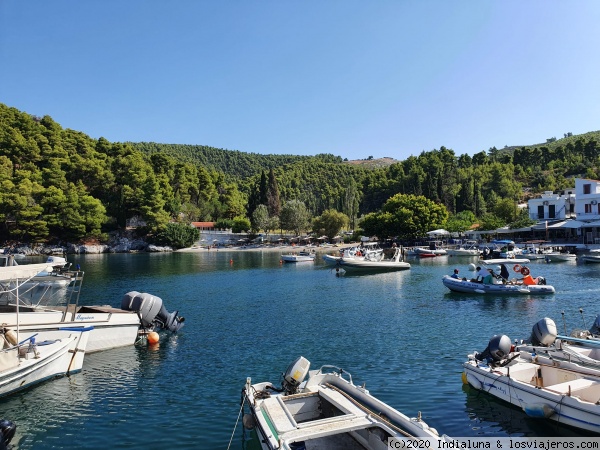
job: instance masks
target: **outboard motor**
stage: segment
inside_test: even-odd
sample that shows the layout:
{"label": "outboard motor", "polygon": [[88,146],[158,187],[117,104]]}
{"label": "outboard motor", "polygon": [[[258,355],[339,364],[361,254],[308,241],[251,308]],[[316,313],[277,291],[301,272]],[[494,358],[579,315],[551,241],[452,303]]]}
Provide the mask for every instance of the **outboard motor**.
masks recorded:
{"label": "outboard motor", "polygon": [[16,431],[16,425],[14,422],[4,419],[0,420],[0,450],[6,450]]}
{"label": "outboard motor", "polygon": [[284,378],[282,384],[283,389],[287,395],[296,393],[298,387],[302,382],[308,373],[310,365],[310,362],[304,357],[300,356],[293,362],[289,365],[286,371],[283,375]]}
{"label": "outboard motor", "polygon": [[596,336],[600,335],[600,315],[597,315],[597,316],[594,322],[589,330],[590,332],[593,336]]}
{"label": "outboard motor", "polygon": [[124,295],[121,305],[121,309],[128,311],[132,311],[137,312],[140,319],[141,324],[143,328],[150,328],[159,327],[176,333],[184,324],[184,317],[177,317],[178,311],[169,313],[164,306],[162,299],[147,293],[140,293],[136,291],[132,291]]}
{"label": "outboard motor", "polygon": [[479,361],[488,360],[492,360],[498,362],[504,359],[510,353],[512,346],[511,340],[508,336],[504,335],[494,335],[490,340],[485,350],[481,353],[475,353],[475,359]]}
{"label": "outboard motor", "polygon": [[557,336],[557,330],[555,322],[549,318],[544,318],[539,321],[533,326],[531,335],[530,340],[533,346],[549,346],[553,344]]}
{"label": "outboard motor", "polygon": [[541,276],[538,276],[537,279],[537,284],[540,285],[546,285],[547,283],[545,278]]}

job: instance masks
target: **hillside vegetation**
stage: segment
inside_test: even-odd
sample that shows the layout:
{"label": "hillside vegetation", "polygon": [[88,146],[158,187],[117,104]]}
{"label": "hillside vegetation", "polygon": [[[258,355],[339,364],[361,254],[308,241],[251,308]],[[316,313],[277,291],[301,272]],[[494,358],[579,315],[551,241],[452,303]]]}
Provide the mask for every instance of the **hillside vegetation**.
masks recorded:
{"label": "hillside vegetation", "polygon": [[341,157],[327,154],[313,156],[261,155],[201,146],[109,142],[105,138],[93,139],[81,132],[63,128],[49,116],[37,117],[0,103],[0,240],[40,241],[102,238],[107,231],[124,228],[134,219],[146,225],[140,231],[155,235],[171,221],[232,220],[249,224],[258,205],[268,205],[270,215],[279,217],[284,206],[293,201],[304,205],[309,217],[318,217],[328,211],[338,211],[348,217],[351,227],[356,227],[361,217],[379,210],[395,194],[421,196],[445,208],[452,217],[469,212],[481,223],[510,223],[518,218],[515,204],[538,192],[573,187],[573,176],[599,178],[599,132],[566,137],[542,145],[489,150],[470,156],[443,147],[398,161],[388,158],[345,162]]}

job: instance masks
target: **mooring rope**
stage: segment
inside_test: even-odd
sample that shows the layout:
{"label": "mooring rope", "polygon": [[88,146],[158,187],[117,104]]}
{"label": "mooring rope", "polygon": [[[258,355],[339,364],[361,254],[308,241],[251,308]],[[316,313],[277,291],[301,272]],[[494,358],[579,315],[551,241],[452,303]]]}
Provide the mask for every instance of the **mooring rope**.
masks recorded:
{"label": "mooring rope", "polygon": [[235,432],[237,428],[238,423],[242,413],[245,401],[245,395],[242,400],[240,410],[235,424],[234,429],[231,436],[227,450],[229,450],[231,446]]}

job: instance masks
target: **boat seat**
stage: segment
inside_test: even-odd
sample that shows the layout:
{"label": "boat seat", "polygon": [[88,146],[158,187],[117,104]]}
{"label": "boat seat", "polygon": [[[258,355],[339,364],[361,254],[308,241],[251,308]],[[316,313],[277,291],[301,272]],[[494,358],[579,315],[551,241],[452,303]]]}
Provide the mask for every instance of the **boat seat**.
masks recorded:
{"label": "boat seat", "polygon": [[319,395],[338,409],[346,414],[350,414],[356,416],[366,416],[367,414],[364,410],[355,404],[338,391],[331,389],[327,388],[323,388],[319,390]]}
{"label": "boat seat", "polygon": [[280,396],[274,396],[264,400],[262,409],[267,413],[278,433],[284,433],[296,429],[297,425],[295,421],[291,418],[291,415],[287,409],[278,398]]}
{"label": "boat seat", "polygon": [[579,378],[574,380],[568,381],[553,385],[546,386],[545,389],[561,394],[568,394],[570,389],[572,393],[586,389],[592,386],[598,386],[598,382],[593,380],[583,378]]}

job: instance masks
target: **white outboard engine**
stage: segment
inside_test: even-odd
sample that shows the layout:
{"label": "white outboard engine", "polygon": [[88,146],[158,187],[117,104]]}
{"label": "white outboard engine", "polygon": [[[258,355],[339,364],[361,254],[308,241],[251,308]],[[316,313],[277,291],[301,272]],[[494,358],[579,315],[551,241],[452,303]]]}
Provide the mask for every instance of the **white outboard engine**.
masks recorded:
{"label": "white outboard engine", "polygon": [[283,389],[287,395],[296,393],[298,387],[302,382],[308,373],[310,365],[310,362],[304,357],[300,356],[293,362],[289,365],[286,371],[283,375],[284,378],[282,384]]}
{"label": "white outboard engine", "polygon": [[539,321],[533,326],[531,335],[530,340],[533,346],[549,346],[553,344],[557,336],[557,328],[555,323],[552,319],[548,318],[544,318]]}
{"label": "white outboard engine", "polygon": [[512,345],[511,341],[509,337],[505,335],[494,335],[490,340],[485,350],[481,353],[475,353],[475,358],[479,361],[488,360],[492,360],[498,362],[502,360],[508,356],[511,350]]}
{"label": "white outboard engine", "polygon": [[137,312],[143,328],[152,328],[156,327],[169,330],[176,333],[184,324],[184,317],[177,317],[178,311],[169,313],[164,306],[162,299],[147,293],[140,293],[136,291],[132,291],[124,295],[121,305],[121,309],[128,311],[132,311]]}

